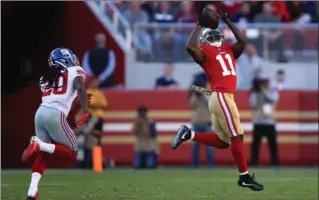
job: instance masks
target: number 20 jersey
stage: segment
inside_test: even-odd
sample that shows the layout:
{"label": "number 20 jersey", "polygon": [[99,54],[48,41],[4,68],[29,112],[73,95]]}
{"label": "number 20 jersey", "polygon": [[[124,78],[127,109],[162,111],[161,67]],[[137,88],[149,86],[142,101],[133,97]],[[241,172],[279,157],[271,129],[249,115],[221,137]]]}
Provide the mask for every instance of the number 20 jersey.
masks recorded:
{"label": "number 20 jersey", "polygon": [[72,106],[72,104],[74,100],[77,96],[77,92],[74,85],[74,81],[75,77],[80,76],[84,78],[85,79],[86,78],[86,74],[84,70],[79,66],[73,66],[75,67],[70,67],[66,69],[69,71],[61,73],[64,75],[59,78],[60,79],[55,80],[54,85],[58,85],[59,88],[54,88],[42,89],[45,85],[40,85],[42,92],[43,92],[42,99],[42,104],[40,105],[44,106],[54,108],[59,110],[65,114],[67,116]]}
{"label": "number 20 jersey", "polygon": [[198,47],[200,47],[205,55],[205,63],[201,66],[205,72],[209,80],[210,86],[212,91],[220,92],[235,93],[236,89],[236,83],[237,79],[236,74],[236,63],[231,48],[232,44],[224,44],[220,47],[211,46],[211,45],[202,44]]}

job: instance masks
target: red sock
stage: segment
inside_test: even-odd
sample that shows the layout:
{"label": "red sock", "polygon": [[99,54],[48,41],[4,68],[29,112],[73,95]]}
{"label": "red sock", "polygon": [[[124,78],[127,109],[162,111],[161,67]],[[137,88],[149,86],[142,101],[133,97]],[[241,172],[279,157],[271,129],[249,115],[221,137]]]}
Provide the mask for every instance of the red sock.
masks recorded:
{"label": "red sock", "polygon": [[244,150],[244,144],[243,139],[236,138],[236,139],[231,141],[231,150],[234,157],[236,161],[239,172],[239,173],[243,175],[243,174],[248,173],[247,161],[246,158]]}
{"label": "red sock", "polygon": [[220,139],[215,133],[205,133],[195,132],[194,135],[193,140],[197,141],[198,142],[209,146],[213,146],[220,149],[226,148],[230,145]]}
{"label": "red sock", "polygon": [[36,172],[42,175],[43,174],[45,169],[46,169],[47,163],[47,156],[49,156],[48,154],[41,152],[37,155],[37,157],[34,163],[33,164],[32,168],[32,172]]}
{"label": "red sock", "polygon": [[77,156],[77,153],[75,152],[70,150],[70,149],[63,145],[59,144],[55,144],[55,149],[53,153],[54,156],[57,156],[63,158],[75,160]]}

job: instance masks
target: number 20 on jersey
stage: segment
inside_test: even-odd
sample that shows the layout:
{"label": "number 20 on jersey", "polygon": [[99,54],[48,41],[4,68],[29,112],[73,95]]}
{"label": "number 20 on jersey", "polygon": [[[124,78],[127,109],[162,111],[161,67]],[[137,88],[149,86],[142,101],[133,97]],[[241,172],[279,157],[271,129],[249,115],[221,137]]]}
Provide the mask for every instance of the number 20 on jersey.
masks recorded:
{"label": "number 20 on jersey", "polygon": [[[61,73],[64,75],[55,80],[53,86],[54,84],[55,88],[51,88],[47,89],[44,91],[42,96],[50,96],[51,94],[58,95],[62,95],[66,93],[67,89],[68,76],[67,73]],[[59,87],[56,87],[57,86]]]}

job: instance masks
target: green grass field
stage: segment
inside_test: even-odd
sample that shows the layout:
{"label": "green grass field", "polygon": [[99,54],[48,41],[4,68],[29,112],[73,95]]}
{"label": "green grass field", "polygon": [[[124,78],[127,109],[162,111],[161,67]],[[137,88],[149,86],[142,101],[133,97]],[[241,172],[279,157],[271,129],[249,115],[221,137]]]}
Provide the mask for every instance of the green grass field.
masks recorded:
{"label": "green grass field", "polygon": [[[306,169],[302,168],[298,169],[281,168],[276,170],[270,169],[252,169],[256,174],[257,180],[264,184],[266,190],[259,192],[255,192],[237,186],[237,174],[236,169],[217,169],[165,169],[138,171],[127,169],[121,169],[109,170],[98,175],[88,171],[47,171],[41,180],[39,188],[39,200],[79,200],[83,199],[90,200],[192,200],[200,199],[215,200],[318,200],[318,173],[317,169]],[[1,191],[3,200],[24,200],[30,179],[30,171],[3,171],[2,173],[2,189]]]}

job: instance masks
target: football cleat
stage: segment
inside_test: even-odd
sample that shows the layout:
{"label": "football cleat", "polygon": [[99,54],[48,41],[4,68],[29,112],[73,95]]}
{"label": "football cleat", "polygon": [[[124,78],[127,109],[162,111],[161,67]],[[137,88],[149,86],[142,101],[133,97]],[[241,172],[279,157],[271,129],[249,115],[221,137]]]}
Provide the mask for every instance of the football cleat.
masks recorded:
{"label": "football cleat", "polygon": [[38,192],[35,193],[37,194],[33,197],[28,196],[26,199],[27,200],[38,200]]}
{"label": "football cleat", "polygon": [[258,183],[255,179],[254,174],[253,175],[245,174],[246,175],[241,175],[239,176],[238,185],[241,187],[246,187],[254,191],[260,191],[264,189],[264,186],[263,185]]}
{"label": "football cleat", "polygon": [[35,141],[31,141],[29,145],[23,152],[22,157],[22,161],[24,162],[28,160],[33,154],[35,154],[39,153],[40,149],[40,147],[39,143]]}
{"label": "football cleat", "polygon": [[181,143],[191,139],[191,129],[189,129],[186,125],[182,125],[179,130],[175,137],[172,139],[171,144],[171,148],[173,149],[177,149],[178,147]]}

